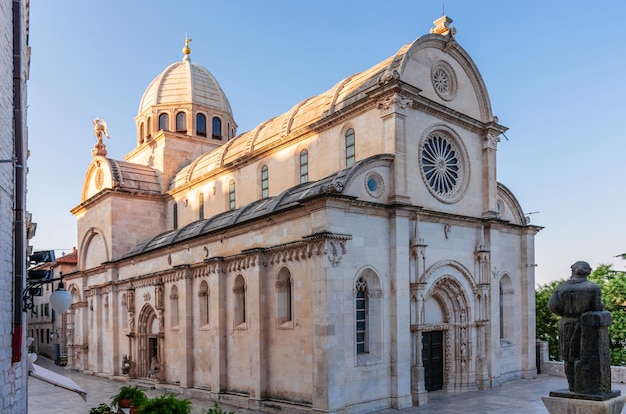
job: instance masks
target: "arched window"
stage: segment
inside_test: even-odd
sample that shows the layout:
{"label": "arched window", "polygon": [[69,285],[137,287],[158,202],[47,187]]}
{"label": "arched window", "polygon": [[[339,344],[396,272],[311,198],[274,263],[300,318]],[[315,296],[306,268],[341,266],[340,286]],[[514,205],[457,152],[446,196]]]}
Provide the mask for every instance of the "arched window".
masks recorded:
{"label": "arched window", "polygon": [[184,112],[178,112],[176,115],[176,132],[185,133],[187,132],[186,125],[186,113]]}
{"label": "arched window", "polygon": [[227,125],[227,131],[229,141],[231,138],[232,140],[232,135],[230,122],[228,122]]}
{"label": "arched window", "polygon": [[142,121],[140,124],[139,138],[139,142],[140,144],[144,142],[145,140],[145,129],[144,124]]}
{"label": "arched window", "polygon": [[235,304],[234,313],[234,325],[237,326],[244,324],[246,321],[246,288],[245,281],[242,275],[238,275],[235,280],[234,284],[233,291],[235,297],[234,306]]}
{"label": "arched window", "polygon": [[200,220],[204,219],[204,197],[203,193],[199,193],[198,198],[198,206],[199,218]]}
{"label": "arched window", "polygon": [[[118,312],[119,315],[126,315],[127,309],[127,297],[125,293],[123,293]],[[122,329],[127,330],[128,328],[128,319],[125,317],[121,317],[121,325]],[[71,311],[67,313],[68,316],[72,316],[72,312]]]}
{"label": "arched window", "polygon": [[169,311],[170,315],[170,327],[177,327],[179,324],[179,309],[178,290],[176,285],[173,285],[170,292],[170,307]]}
{"label": "arched window", "polygon": [[514,292],[512,282],[509,276],[505,274],[501,277],[499,285],[500,297],[499,296],[500,330],[500,335],[501,343],[513,343],[514,341],[515,330],[514,309],[513,303],[514,297]]}
{"label": "arched window", "polygon": [[147,123],[147,134],[146,138],[149,139],[153,138],[152,137],[151,132],[152,132],[151,121],[152,123],[151,117],[148,117],[147,120],[146,125]]}
{"label": "arched window", "polygon": [[360,277],[357,281],[355,286],[356,294],[355,300],[356,342],[356,350],[357,354],[368,353],[369,349],[368,338],[368,288],[367,283],[364,278]]}
{"label": "arched window", "polygon": [[169,129],[169,116],[165,113],[161,113],[163,114],[160,114],[158,119],[159,125],[159,130],[168,131]]}
{"label": "arched window", "polygon": [[204,114],[200,113],[196,114],[196,135],[206,137],[207,135],[206,122],[206,118]]}
{"label": "arched window", "polygon": [[355,161],[355,132],[353,128],[349,128],[345,135],[345,143],[346,163],[346,167],[352,166]]}
{"label": "arched window", "polygon": [[268,168],[266,165],[262,167],[261,174],[261,188],[262,192],[261,197],[266,199],[269,195],[269,185],[268,172]]}
{"label": "arched window", "polygon": [[303,183],[308,182],[308,151],[303,149],[300,153],[300,183]]}
{"label": "arched window", "polygon": [[212,122],[212,138],[214,139],[221,140],[222,138],[222,133],[221,120],[217,117],[213,117]]}
{"label": "arched window", "polygon": [[235,202],[235,182],[236,181],[232,180],[229,183],[229,210],[234,210],[236,205]]}
{"label": "arched window", "polygon": [[199,326],[201,327],[209,324],[209,295],[208,284],[206,281],[202,281],[198,293],[198,306]]}
{"label": "arched window", "polygon": [[178,207],[176,203],[174,203],[173,208],[173,228],[175,231],[178,227]]}
{"label": "arched window", "polygon": [[292,288],[291,273],[287,268],[283,267],[278,274],[276,285],[277,293],[277,321],[279,325],[289,322],[293,320],[292,295]]}

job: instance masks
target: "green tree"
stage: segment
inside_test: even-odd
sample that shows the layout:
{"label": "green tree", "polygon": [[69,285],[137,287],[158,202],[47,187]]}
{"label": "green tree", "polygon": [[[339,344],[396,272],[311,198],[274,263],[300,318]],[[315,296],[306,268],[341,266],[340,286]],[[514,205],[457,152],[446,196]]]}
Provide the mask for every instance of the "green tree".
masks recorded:
{"label": "green tree", "polygon": [[590,280],[600,285],[602,290],[602,301],[606,311],[611,312],[613,322],[609,329],[611,360],[612,365],[622,366],[626,365],[626,302],[626,272],[613,270],[610,265],[602,264],[595,269],[589,277]]}
{"label": "green tree", "polygon": [[540,286],[536,290],[536,337],[540,340],[547,341],[549,345],[549,360],[559,360],[558,331],[559,317],[555,314],[549,311],[548,306],[548,302],[552,294],[558,285],[565,281],[563,278]]}
{"label": "green tree", "polygon": [[[600,285],[602,292],[602,301],[606,310],[611,312],[613,324],[609,328],[609,332],[611,359],[611,365],[626,366],[626,272],[613,270],[609,264],[601,264],[589,275],[589,280]],[[559,360],[558,343],[558,325],[559,317],[548,310],[547,305],[550,297],[557,286],[566,280],[562,279],[539,286],[536,290],[536,333],[537,339],[547,341],[549,345],[549,360]],[[626,254],[618,256],[626,260]]]}

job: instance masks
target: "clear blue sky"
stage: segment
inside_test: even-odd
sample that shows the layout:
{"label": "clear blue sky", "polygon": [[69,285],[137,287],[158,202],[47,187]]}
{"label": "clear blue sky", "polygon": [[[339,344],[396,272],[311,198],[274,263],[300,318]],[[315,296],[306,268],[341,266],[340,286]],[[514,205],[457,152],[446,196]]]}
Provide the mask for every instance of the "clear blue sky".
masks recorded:
{"label": "clear blue sky", "polygon": [[[112,139],[106,141],[109,157],[120,159],[136,146],[135,118],[144,89],[166,66],[180,59],[186,32],[193,39],[191,60],[206,67],[216,78],[228,96],[241,133],[274,116],[285,112],[302,100],[322,92],[353,73],[363,71],[395,53],[401,46],[430,31],[432,21],[442,15],[442,0],[351,1],[345,0],[303,1],[250,1],[31,0],[30,43],[32,50],[28,103],[29,144],[28,209],[39,226],[32,243],[36,249],[57,249],[57,256],[77,245],[76,222],[69,210],[79,204],[84,176],[95,140],[91,120],[96,117],[106,119]],[[445,13],[454,20],[457,41],[468,51],[481,72],[500,123],[510,128],[498,148],[498,180],[514,192],[526,212],[540,212],[530,216],[533,224],[546,227],[536,238],[537,284],[569,276],[571,263],[585,259],[594,267],[601,263],[612,263],[616,269],[624,269],[626,262],[613,256],[626,252],[625,184],[626,48],[622,43],[626,1],[527,0],[519,1],[445,0]]]}

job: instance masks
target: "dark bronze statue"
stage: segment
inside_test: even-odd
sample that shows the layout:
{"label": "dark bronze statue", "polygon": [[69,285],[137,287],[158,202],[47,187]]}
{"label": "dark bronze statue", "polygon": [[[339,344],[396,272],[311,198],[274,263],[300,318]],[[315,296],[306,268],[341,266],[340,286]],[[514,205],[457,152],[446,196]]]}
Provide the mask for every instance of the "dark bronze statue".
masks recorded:
{"label": "dark bronze statue", "polygon": [[615,392],[611,391],[610,356],[608,329],[612,322],[610,313],[605,311],[601,302],[601,291],[600,286],[586,279],[591,273],[591,268],[587,262],[579,261],[571,265],[572,273],[571,278],[556,288],[548,303],[548,309],[561,317],[559,328],[559,347],[569,387],[569,394],[573,394],[572,398],[604,399],[619,395],[619,391]]}

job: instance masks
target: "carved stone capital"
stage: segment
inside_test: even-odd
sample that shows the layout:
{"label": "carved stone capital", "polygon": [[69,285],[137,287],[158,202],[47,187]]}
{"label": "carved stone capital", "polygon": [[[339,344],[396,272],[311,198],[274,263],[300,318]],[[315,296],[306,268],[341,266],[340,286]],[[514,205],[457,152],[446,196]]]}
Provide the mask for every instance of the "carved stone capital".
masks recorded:
{"label": "carved stone capital", "polygon": [[391,95],[388,95],[378,100],[377,107],[380,110],[382,115],[387,115],[393,113],[399,113],[405,115],[405,110],[413,104],[413,100],[399,94],[395,94]]}
{"label": "carved stone capital", "polygon": [[500,134],[502,134],[498,131],[492,130],[488,130],[485,135],[484,133],[483,140],[483,149],[490,149],[495,150],[497,149],[497,145],[500,141]]}

